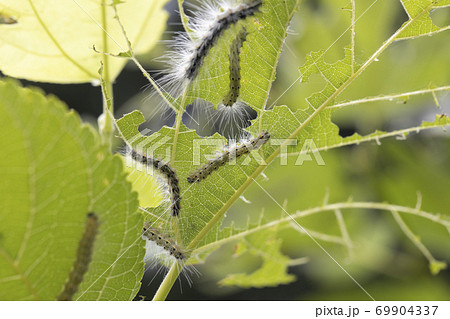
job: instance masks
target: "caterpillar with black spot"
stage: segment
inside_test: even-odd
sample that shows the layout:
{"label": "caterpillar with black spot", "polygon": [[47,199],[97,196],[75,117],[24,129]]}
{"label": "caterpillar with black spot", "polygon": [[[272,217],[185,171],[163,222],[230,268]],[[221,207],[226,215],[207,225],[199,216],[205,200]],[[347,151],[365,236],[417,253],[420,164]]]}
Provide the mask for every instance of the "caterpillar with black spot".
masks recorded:
{"label": "caterpillar with black spot", "polygon": [[192,82],[198,74],[204,60],[224,32],[233,25],[253,15],[258,12],[262,4],[262,0],[246,1],[237,5],[235,1],[223,0],[216,3],[207,2],[202,6],[194,6],[194,15],[189,21],[189,27],[191,30],[190,34],[182,33],[175,38],[172,51],[165,55],[169,69],[167,73],[162,79],[161,84],[167,87],[169,92],[176,96],[180,93],[180,89],[187,83]]}
{"label": "caterpillar with black spot", "polygon": [[[160,247],[169,254],[169,258],[175,259],[173,261],[185,262],[186,258],[186,255],[184,251],[182,251],[180,247],[174,243],[174,241],[166,235],[164,235],[160,229],[152,228],[150,224],[146,223],[144,226],[142,234],[143,239],[147,240],[147,246],[147,250],[150,254],[155,255],[159,255],[154,253],[155,248]],[[157,247],[151,247],[154,243]]]}
{"label": "caterpillar with black spot", "polygon": [[182,249],[168,233],[159,228],[152,227],[152,223],[146,222],[142,232],[142,237],[146,242],[146,253],[143,261],[151,266],[148,267],[159,266],[158,273],[162,270],[175,266],[180,270],[187,280],[190,286],[192,282],[190,275],[200,276],[200,274],[196,268],[192,265],[187,265],[187,261],[190,256],[186,251]]}
{"label": "caterpillar with black spot", "polygon": [[246,29],[242,27],[242,30],[238,33],[231,46],[229,56],[229,68],[230,76],[229,91],[222,101],[223,105],[227,107],[232,107],[236,102],[239,96],[241,83],[240,85],[241,78],[240,69],[240,52],[244,42],[246,41],[247,33]]}
{"label": "caterpillar with black spot", "polygon": [[99,223],[97,215],[91,212],[87,214],[85,230],[78,246],[76,258],[71,272],[63,290],[57,299],[61,301],[70,301],[78,290],[78,288],[83,279],[84,275],[87,271],[91,260],[95,239],[99,228]]}
{"label": "caterpillar with black spot", "polygon": [[[217,110],[211,111],[213,108],[212,104],[201,99],[195,99],[192,104],[186,110],[191,117],[183,116],[184,124],[190,128],[195,128],[197,133],[202,132],[202,128],[210,122],[214,125],[216,131],[228,139],[236,139],[242,137],[243,133],[242,129],[249,126],[252,123],[249,121],[256,117],[256,112],[246,103],[239,98],[241,86],[241,78],[240,55],[243,45],[247,37],[247,31],[245,27],[242,27],[235,37],[230,47],[229,56],[229,90],[217,107]],[[205,125],[201,125],[196,121],[191,120],[192,115],[202,112],[211,116],[207,121]]]}
{"label": "caterpillar with black spot", "polygon": [[166,163],[159,159],[155,159],[151,157],[146,156],[140,153],[136,149],[131,149],[130,155],[133,160],[147,166],[151,166],[155,169],[161,173],[166,177],[170,192],[171,196],[170,200],[171,202],[171,215],[176,218],[179,214],[181,209],[181,198],[179,185],[179,181],[175,170],[170,167],[168,163]]}
{"label": "caterpillar with black spot", "polygon": [[245,154],[249,153],[253,150],[258,148],[266,143],[270,139],[270,135],[268,131],[264,131],[255,138],[249,139],[251,140],[240,145],[227,150],[215,158],[211,160],[206,164],[196,171],[190,174],[187,178],[188,183],[193,183],[198,182],[204,179],[220,167],[233,160]]}
{"label": "caterpillar with black spot", "polygon": [[244,26],[236,36],[230,48],[229,57],[229,91],[217,108],[217,111],[214,117],[214,122],[217,127],[217,131],[224,136],[228,138],[235,139],[239,137],[242,133],[242,129],[250,125],[250,119],[254,119],[256,115],[253,109],[246,103],[239,98],[241,86],[241,78],[240,53],[247,36],[247,32]]}

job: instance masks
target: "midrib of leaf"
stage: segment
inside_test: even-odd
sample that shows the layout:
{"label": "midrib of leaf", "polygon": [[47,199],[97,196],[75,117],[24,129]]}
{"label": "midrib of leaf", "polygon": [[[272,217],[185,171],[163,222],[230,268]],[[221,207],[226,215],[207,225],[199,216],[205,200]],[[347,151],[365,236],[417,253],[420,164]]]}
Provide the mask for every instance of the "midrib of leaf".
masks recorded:
{"label": "midrib of leaf", "polygon": [[[419,18],[433,7],[436,3],[431,3],[417,15],[413,18],[411,18],[377,49],[375,53],[355,72],[330,96],[326,99],[324,103],[319,107],[277,148],[274,151],[266,160],[265,165],[260,165],[246,180],[227,201],[222,207],[194,238],[187,247],[187,250],[194,250],[195,248],[206,235],[223,216],[228,209],[236,201],[259,174],[278,156],[282,149],[288,145],[292,139],[296,138],[305,127],[306,127],[341,93],[373,62],[378,58],[391,43],[393,43],[400,33],[404,31],[408,26]],[[165,300],[176,279],[181,272],[181,268],[175,263],[170,269],[155,295],[153,300]],[[259,123],[261,128],[262,118],[262,114],[260,114],[260,119]]]}
{"label": "midrib of leaf", "polygon": [[46,33],[50,39],[65,58],[67,59],[74,65],[82,71],[88,75],[93,78],[97,78],[98,80],[98,76],[90,72],[75,60],[72,58],[70,56],[60,45],[48,28],[40,16],[33,3],[32,4],[32,0],[28,0],[29,3],[37,19]]}
{"label": "midrib of leaf", "polygon": [[403,232],[410,240],[421,252],[426,258],[429,262],[430,264],[438,261],[432,256],[430,252],[421,241],[412,231],[403,220],[398,212],[394,210],[391,211],[391,212],[395,220]]}
{"label": "midrib of leaf", "polygon": [[413,215],[427,219],[448,228],[450,227],[450,221],[441,219],[440,214],[434,214],[420,210],[420,209],[396,205],[373,202],[343,202],[339,203],[329,204],[302,211],[299,211],[291,215],[293,217],[285,217],[275,221],[269,222],[241,232],[213,243],[208,244],[198,249],[197,251],[208,250],[214,247],[219,247],[224,243],[248,236],[253,233],[266,229],[277,226],[284,223],[291,223],[293,218],[301,218],[312,215],[330,211],[337,211],[349,209],[374,209],[382,211],[394,211]]}
{"label": "midrib of leaf", "polygon": [[182,121],[183,109],[183,105],[185,104],[187,96],[188,90],[189,92],[190,85],[188,85],[185,89],[181,98],[181,103],[177,111],[177,114],[175,128],[174,137],[171,155],[171,165],[174,166],[175,161],[179,134]]}
{"label": "midrib of leaf", "polygon": [[[112,137],[114,129],[113,126],[114,117],[111,115],[115,113],[114,112],[113,99],[107,98],[113,96],[113,87],[110,76],[109,63],[109,55],[105,54],[104,53],[102,62],[104,65],[104,83],[105,85],[101,88],[104,90],[103,111],[104,121],[104,125],[102,128],[102,132],[103,140],[106,145],[110,146],[112,142]],[[103,49],[106,53],[109,51],[108,42],[108,27],[106,13],[107,4],[103,0],[101,6],[101,15],[102,31],[103,29],[102,35]]]}
{"label": "midrib of leaf", "polygon": [[356,32],[355,34],[356,14],[356,7],[355,0],[351,0],[351,4],[352,8],[351,13],[351,58],[352,56],[351,66],[352,74],[354,73],[355,61],[355,40]]}
{"label": "midrib of leaf", "polygon": [[423,94],[430,93],[432,94],[436,92],[450,90],[450,86],[441,86],[443,87],[432,88],[419,90],[408,92],[396,94],[379,96],[363,98],[364,99],[355,100],[344,102],[338,104],[330,105],[327,109],[340,108],[346,106],[356,105],[358,104],[374,102],[379,101],[391,100],[406,97]]}
{"label": "midrib of leaf", "polygon": [[[272,72],[270,77],[270,81],[268,82],[268,86],[266,90],[265,89],[266,94],[265,101],[264,105],[267,105],[267,102],[269,98],[269,95],[273,81],[275,80],[276,72],[276,65],[272,68]],[[292,17],[296,11],[297,10],[292,10],[290,14],[288,15],[287,24],[285,24],[283,30],[284,30],[283,37],[284,38],[286,38],[287,34],[287,29]],[[266,109],[264,108],[263,108],[260,115],[259,120],[259,130],[262,130],[262,120],[263,116],[262,116]],[[282,51],[280,47],[280,49],[277,53],[276,60],[277,64]],[[299,7],[300,0],[296,0],[295,8]],[[286,11],[288,11],[288,8],[286,8]]]}
{"label": "midrib of leaf", "polygon": [[[104,0],[103,0],[101,6],[101,10],[102,30],[105,32],[102,32],[102,36],[103,48],[104,52],[109,52],[108,41],[108,27],[106,19],[106,4]],[[105,54],[103,58],[103,62],[105,66],[104,70],[105,80],[108,84],[110,81],[110,75],[108,63],[109,61],[109,56]],[[110,92],[108,91],[108,93],[112,93]]]}
{"label": "midrib of leaf", "polygon": [[[225,244],[229,242],[234,241],[238,239],[243,238],[249,235],[260,231],[266,229],[277,226],[278,228],[281,224],[285,223],[287,224],[293,222],[289,217],[289,219],[285,218],[285,220],[278,220],[263,224],[247,230],[239,232],[235,234],[217,241],[200,247],[196,249],[196,253],[200,253],[204,251],[209,251],[216,248],[220,247]],[[313,237],[319,239],[333,243],[342,245],[346,245],[345,244],[344,240],[340,237],[314,231],[303,227],[303,229]]]}
{"label": "midrib of leaf", "polygon": [[191,40],[193,40],[191,36],[192,30],[188,27],[189,18],[185,13],[183,6],[184,0],[177,0],[179,13],[180,15],[182,24],[184,29]]}
{"label": "midrib of leaf", "polygon": [[[319,147],[315,150],[319,151],[326,151],[332,149],[339,148],[345,146],[353,145],[366,142],[373,141],[377,141],[380,139],[397,136],[399,137],[401,136],[405,137],[408,134],[414,132],[418,133],[418,132],[430,129],[442,127],[449,125],[450,124],[441,124],[433,123],[432,125],[411,127],[406,129],[398,130],[390,132],[382,133],[379,134],[375,133],[368,136],[364,136],[359,139],[347,141],[342,142],[334,145],[328,146]],[[287,156],[297,156],[303,153],[301,151],[299,152],[288,153]]]}
{"label": "midrib of leaf", "polygon": [[[428,34],[426,35],[432,35],[443,32],[444,31],[450,30],[450,26],[446,26],[444,27],[443,27],[438,30],[431,32]],[[398,40],[401,40],[413,39],[416,37],[412,36],[410,37],[405,37]]]}

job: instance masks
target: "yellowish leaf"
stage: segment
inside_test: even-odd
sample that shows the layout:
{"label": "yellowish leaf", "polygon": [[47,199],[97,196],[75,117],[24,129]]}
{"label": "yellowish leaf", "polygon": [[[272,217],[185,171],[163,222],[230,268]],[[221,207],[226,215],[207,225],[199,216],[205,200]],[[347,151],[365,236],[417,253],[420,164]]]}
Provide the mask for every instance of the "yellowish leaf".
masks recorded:
{"label": "yellowish leaf", "polygon": [[[114,18],[114,9],[109,5],[111,1],[101,0],[90,1],[86,0],[0,0],[0,13],[17,22],[12,24],[0,24],[0,69],[4,74],[14,77],[37,81],[63,83],[79,83],[99,80],[98,70],[102,59],[107,60],[105,73],[111,82],[117,77],[126,62],[125,59],[114,58],[95,52],[93,47],[102,52],[119,53],[128,50],[126,41],[117,22]],[[162,9],[168,0],[136,0],[120,3],[117,7],[123,24],[136,53],[143,53],[149,51],[159,39],[165,27],[168,14]]]}

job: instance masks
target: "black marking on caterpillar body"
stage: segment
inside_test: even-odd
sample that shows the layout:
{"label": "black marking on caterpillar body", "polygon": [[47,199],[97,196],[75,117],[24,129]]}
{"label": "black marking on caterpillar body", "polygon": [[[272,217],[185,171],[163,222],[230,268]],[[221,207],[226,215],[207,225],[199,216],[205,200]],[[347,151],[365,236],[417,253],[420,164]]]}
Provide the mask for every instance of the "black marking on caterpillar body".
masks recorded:
{"label": "black marking on caterpillar body", "polygon": [[69,277],[62,292],[58,297],[58,300],[65,301],[72,300],[73,296],[78,290],[78,288],[83,279],[84,275],[87,271],[91,260],[95,238],[98,231],[99,223],[97,215],[91,212],[87,214],[85,231],[79,243],[76,258],[72,270],[69,275]]}
{"label": "black marking on caterpillar body", "polygon": [[143,237],[155,243],[161,247],[165,250],[172,256],[176,259],[180,261],[185,261],[186,257],[185,253],[170,239],[161,233],[160,230],[153,228],[152,229],[148,223],[145,223],[143,230]]}
{"label": "black marking on caterpillar body", "polygon": [[241,4],[237,9],[239,10],[226,12],[220,16],[210,31],[206,34],[193,53],[193,56],[186,70],[186,78],[191,81],[197,76],[204,59],[226,29],[227,29],[232,25],[258,12],[263,0],[258,0],[247,4]]}
{"label": "black marking on caterpillar body", "polygon": [[230,87],[228,94],[225,97],[222,102],[225,106],[229,107],[233,106],[236,102],[239,96],[240,90],[240,83],[241,79],[240,68],[240,52],[244,42],[246,41],[247,33],[244,27],[237,35],[232,44],[230,50],[229,57]]}
{"label": "black marking on caterpillar body", "polygon": [[264,131],[255,138],[253,138],[248,142],[236,147],[231,150],[227,150],[223,153],[217,157],[209,161],[198,170],[192,173],[187,177],[187,181],[190,183],[198,182],[204,179],[220,167],[233,160],[245,154],[249,153],[253,150],[258,148],[266,143],[270,138],[270,132]]}
{"label": "black marking on caterpillar body", "polygon": [[144,165],[151,166],[155,169],[162,173],[167,179],[171,196],[171,215],[175,217],[179,215],[181,208],[181,198],[178,178],[175,170],[170,167],[169,164],[165,163],[159,159],[155,159],[144,155],[133,149],[131,151],[131,158],[136,161]]}

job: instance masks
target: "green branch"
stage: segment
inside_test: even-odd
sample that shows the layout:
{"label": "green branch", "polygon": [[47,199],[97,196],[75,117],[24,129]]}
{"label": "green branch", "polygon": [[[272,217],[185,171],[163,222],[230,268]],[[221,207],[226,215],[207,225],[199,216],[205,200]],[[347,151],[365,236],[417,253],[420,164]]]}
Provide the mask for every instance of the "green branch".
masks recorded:
{"label": "green branch", "polygon": [[391,101],[395,99],[407,98],[411,96],[427,94],[428,93],[433,94],[437,92],[450,90],[450,86],[443,86],[441,87],[425,89],[414,91],[404,93],[388,95],[372,97],[369,97],[352,101],[344,102],[337,104],[331,105],[326,109],[332,109],[361,104],[382,101]]}

